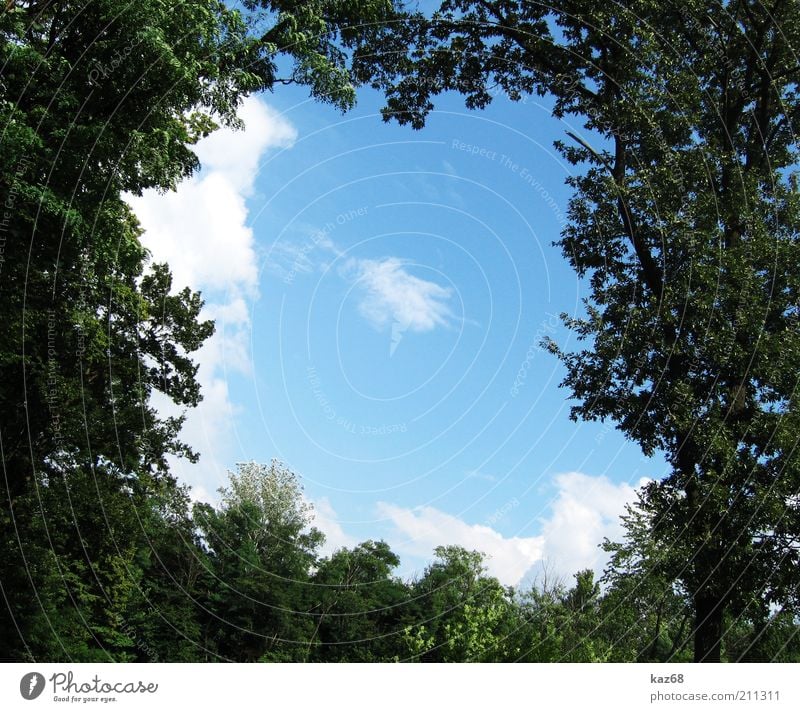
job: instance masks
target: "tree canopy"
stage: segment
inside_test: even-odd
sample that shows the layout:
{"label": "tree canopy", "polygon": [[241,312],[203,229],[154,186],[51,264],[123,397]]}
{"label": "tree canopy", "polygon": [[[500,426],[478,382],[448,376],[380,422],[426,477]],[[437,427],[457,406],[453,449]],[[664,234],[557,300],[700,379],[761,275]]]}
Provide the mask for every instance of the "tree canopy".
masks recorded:
{"label": "tree canopy", "polygon": [[448,90],[462,93],[469,108],[485,108],[498,93],[514,101],[530,93],[552,96],[554,117],[574,116],[585,125],[582,137],[570,132],[556,146],[577,171],[568,181],[574,191],[560,245],[565,257],[590,289],[584,314],[563,317],[587,346],[573,353],[548,344],[568,368],[565,386],[574,400],[573,419],[611,420],[647,454],[664,451],[673,467],[669,476],[648,486],[643,506],[650,514],[650,535],[671,553],[659,563],[665,576],[686,586],[695,603],[694,644],[696,660],[719,660],[726,619],[756,608],[764,618],[774,606],[797,612],[800,463],[797,456],[800,355],[797,157],[800,16],[791,2],[662,3],[639,0],[602,4],[572,0],[550,3],[451,0],[430,16],[416,12],[361,49],[356,61],[360,77],[386,93],[385,119],[422,128],[438,94]]}
{"label": "tree canopy", "polygon": [[[640,0],[601,4],[578,0],[542,4],[508,0],[447,0],[432,14],[398,9],[390,0],[244,1],[238,10],[219,0],[185,2],[6,2],[0,14],[0,432],[0,657],[17,661],[538,661],[799,660],[800,466],[798,462],[800,339],[797,155],[800,13],[788,0],[662,3]],[[357,83],[368,83],[387,94],[384,118],[421,128],[441,92],[459,91],[473,110],[485,107],[500,94],[515,102],[530,94],[552,97],[554,118],[576,117],[585,129],[568,133],[556,146],[574,167],[568,223],[557,245],[590,292],[583,313],[563,317],[583,342],[574,353],[548,343],[565,366],[574,419],[610,419],[647,454],[666,452],[672,472],[647,486],[626,518],[626,541],[605,543],[612,560],[600,583],[589,570],[576,573],[574,583],[510,589],[486,572],[484,555],[443,543],[420,576],[404,581],[395,574],[399,559],[386,542],[371,540],[322,555],[323,538],[296,475],[280,463],[238,465],[216,504],[195,503],[168,470],[169,457],[197,457],[179,436],[183,417],[165,417],[152,405],[157,395],[187,410],[202,399],[194,355],[215,329],[202,315],[203,296],[173,282],[168,265],[152,264],[123,193],[173,189],[199,167],[192,145],[221,125],[238,126],[237,108],[245,95],[296,83],[342,111],[352,107]]]}
{"label": "tree canopy", "polygon": [[[240,12],[217,0],[185,2],[94,0],[90,2],[8,2],[0,13],[0,199],[2,203],[0,281],[0,452],[3,462],[0,526],[8,551],[0,567],[4,595],[13,614],[0,618],[0,635],[13,648],[24,646],[48,605],[37,592],[45,590],[55,560],[70,562],[56,572],[65,582],[87,576],[85,600],[102,600],[109,591],[90,562],[123,554],[124,542],[137,540],[137,507],[150,507],[150,496],[167,497],[175,487],[167,466],[168,455],[196,458],[179,436],[183,417],[164,417],[155,410],[151,396],[159,393],[184,410],[196,406],[201,398],[192,355],[213,332],[213,323],[201,319],[202,296],[173,283],[168,266],[152,264],[140,241],[141,229],[122,195],[147,189],[170,190],[199,167],[191,146],[221,124],[238,126],[237,107],[245,95],[284,83],[306,84],[314,97],[345,110],[353,104],[354,88],[344,60],[359,26],[369,27],[392,6],[386,2],[246,2]],[[65,523],[72,516],[74,528],[98,535],[111,524],[112,539],[91,555],[84,542],[58,528],[50,539],[48,521]],[[108,496],[128,511],[125,517],[103,519]],[[47,546],[26,551],[23,542],[44,536]],[[70,499],[82,491],[86,507],[70,508]]]}

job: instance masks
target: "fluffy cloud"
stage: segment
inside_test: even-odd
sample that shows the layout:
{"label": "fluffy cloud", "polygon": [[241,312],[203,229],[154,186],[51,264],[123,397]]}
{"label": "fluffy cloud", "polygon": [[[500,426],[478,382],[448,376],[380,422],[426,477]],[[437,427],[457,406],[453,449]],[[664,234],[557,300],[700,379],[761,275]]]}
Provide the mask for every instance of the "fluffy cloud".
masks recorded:
{"label": "fluffy cloud", "polygon": [[198,143],[196,152],[203,166],[223,178],[237,191],[246,196],[251,194],[262,156],[267,150],[278,147],[290,147],[297,139],[297,131],[283,116],[255,96],[245,99],[239,111],[239,116],[245,123],[244,132],[226,128],[215,132]]}
{"label": "fluffy cloud", "polygon": [[360,314],[378,329],[390,324],[399,324],[402,328],[417,332],[431,331],[438,326],[449,326],[454,318],[447,302],[452,297],[452,290],[410,274],[407,269],[409,262],[396,257],[389,257],[381,260],[361,259],[350,259],[344,264],[344,274],[354,279],[363,294],[359,307]]}
{"label": "fluffy cloud", "polygon": [[338,516],[327,497],[323,497],[314,501],[313,506],[313,518],[312,525],[321,531],[326,537],[325,542],[321,550],[322,554],[328,556],[338,549],[345,547],[352,548],[358,543],[355,538],[345,533],[339,521]]}
{"label": "fluffy cloud", "polygon": [[506,585],[516,585],[534,563],[542,558],[543,537],[516,537],[506,538],[490,527],[478,524],[471,525],[456,517],[432,507],[408,509],[385,503],[378,503],[378,513],[395,527],[390,542],[399,554],[422,558],[430,558],[433,549],[439,545],[458,545],[470,550],[482,551],[489,557],[486,563],[489,573]]}
{"label": "fluffy cloud", "polygon": [[579,472],[570,472],[555,476],[558,493],[551,506],[550,516],[543,520],[541,531],[545,543],[543,552],[545,561],[561,576],[568,577],[579,570],[591,568],[599,574],[607,563],[608,557],[598,546],[604,538],[619,540],[623,534],[620,517],[624,512],[625,505],[635,501],[637,488],[648,480],[642,479],[634,486],[627,483],[614,483],[604,476],[593,477]]}
{"label": "fluffy cloud", "polygon": [[194,149],[202,163],[202,171],[180,185],[176,192],[164,194],[149,190],[142,197],[130,196],[129,201],[146,231],[141,242],[151,251],[155,260],[169,262],[177,288],[187,285],[196,289],[253,293],[257,290],[258,267],[252,230],[246,225],[247,215],[246,198],[252,193],[260,159],[268,149],[289,146],[296,138],[296,131],[286,120],[257,98],[245,99],[239,113],[245,124],[245,130],[222,129],[201,140]]}
{"label": "fluffy cloud", "polygon": [[[173,284],[176,291],[186,286],[202,291],[206,304],[202,317],[215,319],[217,331],[195,356],[204,399],[198,408],[189,412],[182,438],[202,454],[199,467],[180,462],[173,463],[176,474],[195,486],[199,493],[212,491],[225,480],[227,467],[232,462],[233,424],[238,411],[230,396],[228,382],[230,374],[250,374],[248,350],[251,323],[247,304],[258,294],[258,262],[252,230],[247,225],[247,198],[252,195],[260,161],[267,150],[291,146],[297,134],[289,122],[256,97],[249,97],[240,108],[239,114],[245,125],[244,130],[222,129],[199,142],[194,148],[202,164],[202,171],[181,184],[176,192],[165,194],[149,191],[140,196],[129,196],[128,200],[145,230],[142,241],[157,262],[168,262],[173,273]],[[164,415],[176,414],[174,406],[165,399],[155,398],[154,403]]]}
{"label": "fluffy cloud", "polygon": [[[506,537],[491,527],[481,524],[470,524],[457,517],[429,506],[409,509],[386,503],[378,503],[378,514],[392,525],[388,541],[398,553],[422,561],[430,560],[434,548],[439,545],[451,544],[486,553],[488,572],[506,585],[527,585],[544,565],[550,575],[554,575],[569,583],[572,573],[590,567],[600,574],[608,558],[598,547],[604,537],[619,539],[623,533],[619,519],[626,504],[635,500],[635,487],[626,483],[615,484],[604,476],[594,477],[578,472],[570,472],[554,477],[558,492],[551,504],[549,515],[541,520],[540,534],[530,537]],[[636,487],[647,481],[642,479]]]}

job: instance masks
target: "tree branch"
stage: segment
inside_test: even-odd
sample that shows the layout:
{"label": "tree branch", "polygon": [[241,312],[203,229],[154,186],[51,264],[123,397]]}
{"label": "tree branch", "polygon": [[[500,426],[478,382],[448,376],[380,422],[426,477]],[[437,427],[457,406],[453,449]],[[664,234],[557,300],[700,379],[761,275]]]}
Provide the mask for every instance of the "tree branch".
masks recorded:
{"label": "tree branch", "polygon": [[642,240],[636,228],[633,216],[623,194],[623,184],[625,172],[625,145],[619,136],[615,135],[615,161],[613,166],[609,164],[607,160],[586,142],[571,132],[566,132],[569,136],[593,154],[606,168],[613,179],[617,194],[617,208],[627,236],[631,243],[640,265],[645,282],[653,294],[660,298],[664,290],[662,275],[649,250]]}

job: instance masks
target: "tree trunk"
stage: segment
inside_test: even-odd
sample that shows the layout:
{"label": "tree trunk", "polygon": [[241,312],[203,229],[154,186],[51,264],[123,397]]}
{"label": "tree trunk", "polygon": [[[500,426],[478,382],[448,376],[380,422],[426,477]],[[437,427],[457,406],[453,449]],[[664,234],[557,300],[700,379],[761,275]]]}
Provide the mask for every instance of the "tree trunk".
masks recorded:
{"label": "tree trunk", "polygon": [[694,597],[695,611],[694,646],[694,662],[721,662],[721,642],[723,630],[723,621],[724,603],[719,597],[706,593],[700,593]]}

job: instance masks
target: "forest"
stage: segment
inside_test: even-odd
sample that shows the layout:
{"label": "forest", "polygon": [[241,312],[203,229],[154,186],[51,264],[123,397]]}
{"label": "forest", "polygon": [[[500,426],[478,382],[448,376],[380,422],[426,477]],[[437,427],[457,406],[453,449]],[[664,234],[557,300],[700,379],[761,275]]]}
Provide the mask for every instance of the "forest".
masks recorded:
{"label": "forest", "polygon": [[[792,0],[585,1],[445,0],[440,4],[374,0],[123,2],[116,0],[8,0],[0,10],[0,486],[0,660],[10,661],[141,662],[800,662],[800,193],[798,183],[800,11]],[[154,188],[168,194],[201,168],[192,146],[220,128],[241,128],[237,111],[245,97],[287,86],[302,86],[313,100],[348,113],[365,87],[384,96],[383,121],[421,131],[443,95],[460,95],[467,110],[479,112],[497,100],[550,97],[553,116],[579,120],[593,140],[571,133],[554,147],[576,171],[567,179],[572,194],[558,248],[571,269],[589,286],[583,315],[562,316],[578,350],[546,337],[542,347],[567,370],[562,386],[574,421],[608,421],[647,456],[663,452],[671,473],[642,487],[624,518],[624,539],[601,543],[610,560],[601,578],[585,569],[568,581],[542,573],[529,588],[506,587],[487,573],[484,555],[443,541],[426,569],[407,581],[395,573],[401,561],[385,541],[368,540],[326,554],[298,476],[280,461],[233,463],[216,505],[198,502],[170,468],[175,459],[198,460],[180,433],[186,414],[202,400],[195,354],[215,332],[201,294],[174,282],[170,265],[152,261],[127,198]],[[163,415],[166,401],[185,415]]]}

